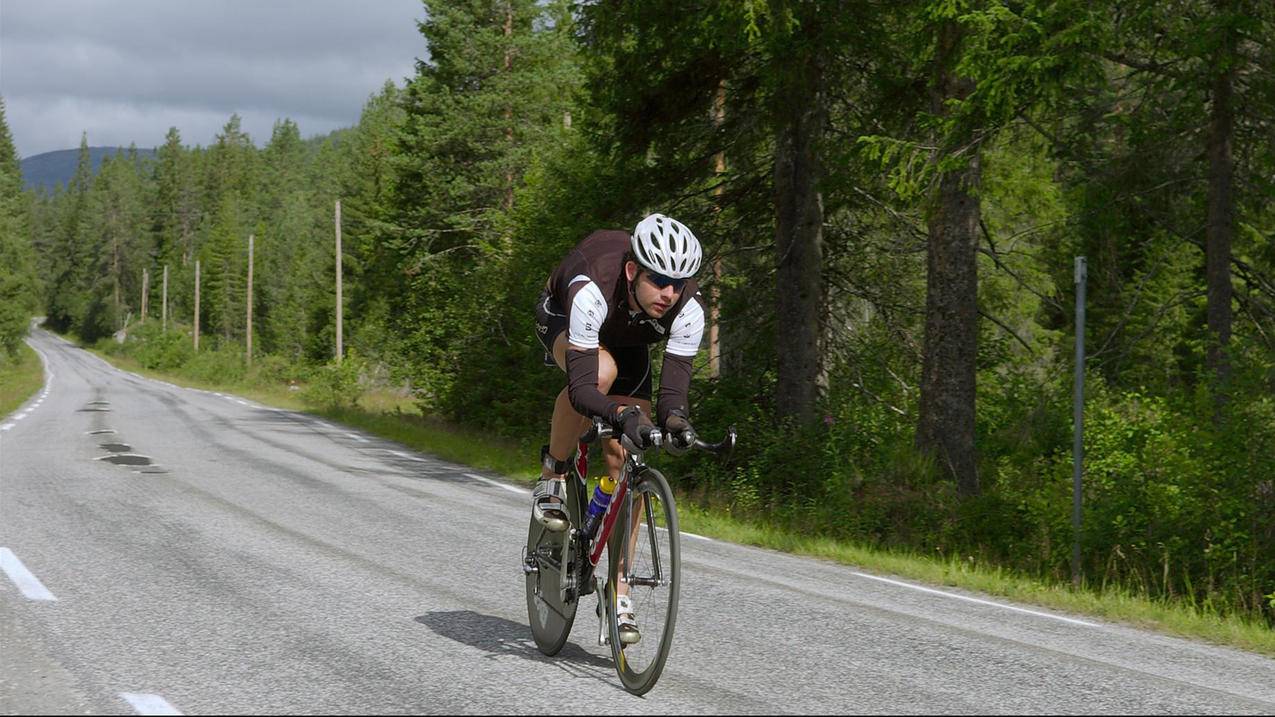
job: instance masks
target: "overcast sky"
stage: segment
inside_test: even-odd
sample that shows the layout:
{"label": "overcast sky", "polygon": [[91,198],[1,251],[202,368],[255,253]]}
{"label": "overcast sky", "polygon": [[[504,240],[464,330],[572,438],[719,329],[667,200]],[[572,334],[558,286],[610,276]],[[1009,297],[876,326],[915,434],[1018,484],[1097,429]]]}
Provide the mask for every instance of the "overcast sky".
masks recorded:
{"label": "overcast sky", "polygon": [[160,146],[169,127],[178,127],[184,144],[208,146],[234,112],[257,146],[267,143],[276,119],[293,118],[304,138],[356,123],[364,103],[389,79],[400,85],[414,73],[414,60],[427,54],[415,22],[424,16],[421,0],[0,0],[0,94],[5,99],[7,121],[20,157],[79,146],[82,131],[91,146]]}

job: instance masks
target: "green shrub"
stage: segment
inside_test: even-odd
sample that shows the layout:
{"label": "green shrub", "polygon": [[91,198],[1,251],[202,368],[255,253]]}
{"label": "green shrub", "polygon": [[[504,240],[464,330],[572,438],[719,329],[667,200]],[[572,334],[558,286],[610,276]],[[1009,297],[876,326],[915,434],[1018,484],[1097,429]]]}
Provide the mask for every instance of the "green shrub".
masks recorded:
{"label": "green shrub", "polygon": [[151,330],[149,326],[143,330],[130,335],[126,346],[131,354],[147,369],[165,371],[177,369],[185,365],[194,355],[191,338],[183,332],[175,331],[164,333],[157,330]]}
{"label": "green shrub", "polygon": [[243,347],[233,342],[226,342],[210,350],[201,350],[193,355],[181,371],[182,374],[196,380],[216,384],[234,384],[243,380],[246,370]]}
{"label": "green shrub", "polygon": [[311,403],[322,407],[335,408],[354,406],[362,391],[361,378],[366,372],[367,367],[363,359],[352,350],[341,363],[332,362],[314,369],[310,374],[309,383],[302,393],[302,398]]}

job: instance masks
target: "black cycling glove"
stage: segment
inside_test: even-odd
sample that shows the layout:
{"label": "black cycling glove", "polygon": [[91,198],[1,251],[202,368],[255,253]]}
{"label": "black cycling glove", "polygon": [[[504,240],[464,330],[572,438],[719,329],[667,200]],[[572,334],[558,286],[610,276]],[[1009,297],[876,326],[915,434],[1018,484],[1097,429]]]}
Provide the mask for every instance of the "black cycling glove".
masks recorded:
{"label": "black cycling glove", "polygon": [[695,430],[688,420],[680,411],[675,409],[670,414],[665,421],[664,427],[668,437],[667,448],[671,453],[678,454],[687,451],[694,443],[697,437]]}
{"label": "black cycling glove", "polygon": [[635,446],[644,450],[649,447],[651,431],[655,428],[643,411],[637,406],[629,406],[613,418],[612,427],[621,432]]}

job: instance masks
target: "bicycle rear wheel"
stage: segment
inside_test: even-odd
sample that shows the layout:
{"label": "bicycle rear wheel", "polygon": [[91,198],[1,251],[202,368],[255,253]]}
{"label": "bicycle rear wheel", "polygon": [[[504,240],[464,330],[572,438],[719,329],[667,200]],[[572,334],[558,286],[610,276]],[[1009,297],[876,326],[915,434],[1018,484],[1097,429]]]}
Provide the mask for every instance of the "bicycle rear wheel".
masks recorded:
{"label": "bicycle rear wheel", "polygon": [[[561,650],[570,633],[579,602],[579,587],[572,584],[582,548],[571,538],[572,530],[557,532],[549,531],[532,516],[530,523],[524,558],[524,569],[535,568],[526,573],[526,597],[530,627],[538,649],[546,655],[553,656]],[[568,484],[567,511],[573,527],[581,525],[581,507],[579,479],[573,475],[567,478]]]}
{"label": "bicycle rear wheel", "polygon": [[[666,480],[657,470],[646,469],[626,495],[608,546],[609,570],[607,586],[608,626],[611,649],[617,672],[625,689],[640,696],[650,690],[658,680],[669,654],[677,615],[680,584],[680,541],[676,508],[671,490]],[[626,584],[642,637],[636,644],[621,644],[616,612],[617,588]]]}

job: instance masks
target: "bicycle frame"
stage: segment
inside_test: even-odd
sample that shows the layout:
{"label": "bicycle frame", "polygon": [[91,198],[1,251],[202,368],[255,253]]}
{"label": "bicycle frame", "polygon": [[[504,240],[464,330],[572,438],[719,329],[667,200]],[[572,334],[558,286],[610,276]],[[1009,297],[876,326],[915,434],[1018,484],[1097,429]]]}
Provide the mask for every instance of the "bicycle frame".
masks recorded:
{"label": "bicycle frame", "polygon": [[602,519],[602,523],[597,535],[594,539],[589,556],[590,563],[596,568],[612,532],[619,510],[619,506],[626,496],[630,482],[637,468],[637,459],[631,454],[626,458],[626,463],[622,470],[622,474]]}

